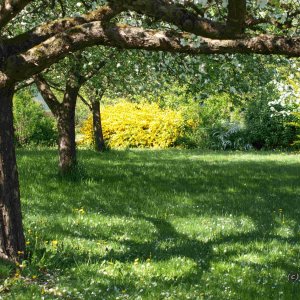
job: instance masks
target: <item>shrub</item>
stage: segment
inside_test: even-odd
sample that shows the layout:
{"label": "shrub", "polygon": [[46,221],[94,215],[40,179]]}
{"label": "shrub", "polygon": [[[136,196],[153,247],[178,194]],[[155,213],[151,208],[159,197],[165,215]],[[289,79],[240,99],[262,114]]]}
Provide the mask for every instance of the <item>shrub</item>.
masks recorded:
{"label": "shrub", "polygon": [[215,127],[211,128],[209,136],[210,136],[210,143],[209,148],[216,150],[248,150],[252,148],[251,144],[248,143],[245,133],[245,129],[241,125],[240,123],[236,123],[226,122],[228,123],[221,124]]}
{"label": "shrub", "polygon": [[220,93],[222,94],[213,95],[203,101],[200,108],[200,112],[201,124],[198,129],[194,132],[194,136],[198,135],[197,142],[198,147],[219,150],[225,150],[230,149],[234,150],[243,149],[248,149],[249,147],[244,137],[243,115],[241,112],[241,107],[235,104],[228,93]]}
{"label": "shrub", "polygon": [[248,149],[252,147],[256,149],[264,149],[287,148],[290,146],[295,136],[295,129],[287,124],[294,118],[288,112],[294,104],[287,104],[284,107],[278,99],[280,95],[268,93],[262,93],[258,91],[256,95],[248,95],[248,100],[244,97],[240,97],[240,103],[233,103],[230,95],[225,93],[211,96],[202,104],[200,111],[200,116],[202,123],[199,129],[200,140],[200,146],[215,149],[229,149],[233,150]]}
{"label": "shrub", "polygon": [[55,128],[55,121],[51,116],[47,115],[41,104],[34,101],[31,93],[27,91],[16,94],[14,98],[14,119],[15,133],[17,144],[22,146],[27,145],[44,145],[48,146],[53,145],[56,141],[57,136]]}
{"label": "shrub", "polygon": [[[291,119],[291,115],[280,114],[276,114],[276,110],[270,106],[267,98],[262,98],[251,102],[248,106],[245,113],[245,122],[247,130],[248,141],[252,144],[254,148],[259,149],[265,149],[286,148],[290,146],[295,136],[295,131],[292,127],[287,124]],[[277,106],[276,108],[279,112],[280,109]]]}
{"label": "shrub", "polygon": [[236,109],[229,94],[225,93],[220,93],[222,94],[213,95],[203,101],[201,105],[200,112],[201,119],[203,123],[202,124],[206,127],[212,127],[222,123],[227,122],[233,121],[237,119]]}
{"label": "shrub", "polygon": [[294,120],[290,122],[287,123],[287,125],[291,126],[292,130],[294,130],[295,134],[292,142],[291,145],[292,146],[299,148],[300,146],[300,112],[293,112],[292,115],[294,118]]}
{"label": "shrub", "polygon": [[[191,120],[185,121],[184,115],[181,111],[177,111],[169,109],[162,109],[156,104],[142,103],[138,104],[122,101],[115,105],[106,106],[102,113],[102,122],[104,138],[109,147],[114,148],[135,147],[148,148],[152,147],[157,148],[166,148],[174,146],[178,146],[184,144],[189,144],[183,138],[188,129],[195,125],[195,121]],[[89,117],[81,128],[81,132],[84,137],[81,143],[90,146],[93,142],[92,117]]]}

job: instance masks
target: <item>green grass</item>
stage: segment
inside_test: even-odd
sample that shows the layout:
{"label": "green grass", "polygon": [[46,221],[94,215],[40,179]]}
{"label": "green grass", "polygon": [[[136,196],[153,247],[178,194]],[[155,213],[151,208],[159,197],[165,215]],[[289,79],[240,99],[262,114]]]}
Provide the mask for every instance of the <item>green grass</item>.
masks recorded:
{"label": "green grass", "polygon": [[9,265],[0,264],[1,299],[217,299],[297,299],[300,292],[300,282],[288,282],[289,272],[300,272],[300,156],[295,154],[273,153],[230,153],[170,150],[166,151],[113,151],[99,155],[91,151],[81,150],[79,154],[80,165],[77,174],[66,179],[58,177],[56,151],[48,150],[34,151],[20,150],[18,156],[26,238],[31,256],[21,267],[16,269]]}

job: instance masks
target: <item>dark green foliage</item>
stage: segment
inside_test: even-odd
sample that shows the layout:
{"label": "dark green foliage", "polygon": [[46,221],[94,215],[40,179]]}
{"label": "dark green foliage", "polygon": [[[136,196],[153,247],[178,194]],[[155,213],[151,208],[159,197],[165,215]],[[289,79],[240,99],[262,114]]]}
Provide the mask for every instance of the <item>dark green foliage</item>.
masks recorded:
{"label": "dark green foliage", "polygon": [[247,142],[247,139],[245,134],[245,130],[240,123],[236,122],[223,122],[225,123],[215,125],[207,130],[208,135],[208,139],[207,143],[209,149],[218,150],[247,150],[252,148],[252,145]]}
{"label": "dark green foliage", "polygon": [[300,146],[300,112],[294,112],[292,115],[294,119],[293,121],[287,123],[287,125],[291,126],[293,129],[295,133],[293,141],[291,145],[294,147],[299,148]]}
{"label": "dark green foliage", "polygon": [[26,91],[17,94],[14,99],[14,116],[15,132],[17,144],[21,146],[32,145],[42,145],[46,146],[55,145],[57,136],[55,128],[55,123],[54,118],[46,113],[41,104],[38,103],[33,100],[33,96],[30,92]]}
{"label": "dark green foliage", "polygon": [[213,95],[201,102],[200,109],[200,115],[201,123],[195,134],[198,138],[198,144],[200,147],[218,150],[227,150],[231,149],[233,150],[248,149],[249,145],[244,137],[244,130],[242,109],[240,103],[236,103],[229,93],[222,93],[217,95]]}
{"label": "dark green foliage", "polygon": [[281,104],[274,104],[274,100],[280,96],[274,92],[276,90],[271,90],[262,92],[258,91],[256,95],[242,96],[237,103],[229,94],[225,93],[211,96],[203,101],[200,108],[200,114],[201,124],[194,134],[197,138],[197,145],[199,147],[217,150],[244,150],[252,148],[258,149],[286,149],[291,147],[296,135],[295,125],[291,127],[288,123],[295,120],[295,116],[286,112],[295,108],[293,107],[281,107]]}
{"label": "dark green foliage", "polygon": [[[295,137],[295,129],[287,124],[290,121],[292,121],[293,117],[282,114],[278,114],[274,111],[272,111],[268,103],[268,99],[264,97],[251,102],[250,102],[245,112],[245,116],[246,134],[248,138],[249,143],[251,143],[255,149],[265,149],[286,148],[290,147],[291,144]],[[276,108],[279,110],[281,108]]]}

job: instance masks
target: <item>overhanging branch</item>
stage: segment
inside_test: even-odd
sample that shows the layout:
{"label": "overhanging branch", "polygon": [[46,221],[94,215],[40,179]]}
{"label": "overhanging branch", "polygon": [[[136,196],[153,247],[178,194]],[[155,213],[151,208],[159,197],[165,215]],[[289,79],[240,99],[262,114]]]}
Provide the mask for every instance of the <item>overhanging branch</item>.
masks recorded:
{"label": "overhanging branch", "polygon": [[70,53],[83,49],[89,46],[97,45],[112,46],[117,48],[132,49],[142,49],[156,51],[177,52],[191,54],[213,54],[236,53],[245,53],[272,54],[287,55],[293,57],[300,57],[300,37],[290,37],[267,35],[263,35],[251,38],[232,40],[215,40],[202,38],[198,46],[191,44],[183,45],[182,40],[186,35],[153,30],[146,30],[141,28],[131,27],[120,27],[116,26],[105,29],[103,29],[100,22],[93,22],[72,28],[72,29],[49,39],[43,43],[20,55],[10,57],[5,64],[5,73],[11,78],[18,81],[26,79],[48,67]]}
{"label": "overhanging branch", "polygon": [[[200,16],[196,13],[189,11],[182,5],[178,5],[166,0],[138,0],[140,1],[132,0],[108,0],[110,6],[114,8],[122,8],[122,11],[129,10],[156,18],[158,20],[167,22],[176,26],[183,31],[189,32],[199,36],[216,39],[232,39],[241,37],[240,32],[238,32],[226,24],[208,19]],[[236,0],[237,3],[246,1]]]}
{"label": "overhanging branch", "polygon": [[74,27],[96,21],[103,22],[101,23],[107,22],[112,18],[119,13],[118,9],[114,10],[107,6],[100,8],[85,15],[79,17],[69,18],[65,18],[46,23],[31,30],[23,34],[19,35],[14,38],[7,40],[3,41],[3,45],[5,45],[6,52],[10,55],[15,55],[27,51],[33,47],[45,41],[51,37],[57,34],[62,33]]}

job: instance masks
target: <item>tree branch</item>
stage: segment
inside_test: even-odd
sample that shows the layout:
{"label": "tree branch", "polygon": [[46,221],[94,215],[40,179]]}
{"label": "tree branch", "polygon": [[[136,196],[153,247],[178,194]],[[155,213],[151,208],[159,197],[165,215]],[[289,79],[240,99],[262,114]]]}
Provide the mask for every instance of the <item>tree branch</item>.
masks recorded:
{"label": "tree branch", "polygon": [[44,100],[54,115],[57,115],[60,105],[60,103],[57,99],[56,97],[51,90],[50,86],[41,74],[33,76],[33,78],[38,89]]}
{"label": "tree branch", "polygon": [[[182,5],[177,5],[166,0],[150,0],[152,1],[142,0],[138,1],[134,0],[108,0],[112,8],[122,8],[122,11],[129,10],[144,14],[155,18],[158,20],[167,22],[175,25],[183,31],[189,32],[199,36],[216,39],[232,39],[242,37],[234,31],[232,27],[220,22],[212,21],[206,18],[201,17],[196,13],[190,12]],[[235,2],[240,2],[239,0]]]}
{"label": "tree branch", "polygon": [[25,81],[26,82],[21,83],[15,87],[15,92],[22,90],[22,89],[27,87],[30,86],[35,83],[34,79],[32,78]]}
{"label": "tree branch", "polygon": [[29,4],[33,0],[3,0],[3,2],[1,6],[0,7],[0,30],[4,28],[15,16],[25,8],[25,6]]}
{"label": "tree branch", "polygon": [[116,57],[118,55],[114,52],[110,54],[109,57],[104,60],[100,61],[89,73],[84,76],[83,80],[84,80],[82,84],[86,83],[89,80],[93,77],[106,65],[108,61],[110,61]]}
{"label": "tree branch", "polygon": [[182,40],[188,34],[182,34],[152,30],[145,30],[141,28],[131,27],[120,27],[116,26],[105,29],[103,29],[100,22],[94,22],[73,28],[72,29],[49,39],[43,43],[18,56],[9,57],[4,67],[4,72],[10,78],[19,81],[26,79],[48,67],[70,53],[94,45],[103,45],[129,49],[141,49],[157,51],[177,52],[191,54],[208,54],[241,53],[276,54],[285,55],[296,57],[300,57],[300,37],[290,37],[267,35],[263,35],[251,38],[232,40],[215,40],[204,38],[201,39],[198,45],[191,44],[183,45]]}
{"label": "tree branch", "polygon": [[96,67],[83,77],[83,82],[82,82],[83,84],[89,80],[97,74],[107,63],[107,61],[101,61]]}
{"label": "tree branch", "polygon": [[49,87],[56,90],[57,91],[64,93],[65,91],[65,90],[52,82],[51,83],[48,79],[47,82],[47,83]]}
{"label": "tree branch", "polygon": [[228,9],[227,24],[231,31],[236,34],[240,34],[244,33],[245,25],[246,11],[247,13],[246,6],[246,0],[229,0],[228,5]]}
{"label": "tree branch", "polygon": [[87,107],[91,110],[89,111],[92,111],[92,107],[84,97],[80,94],[78,94],[79,97],[86,106],[89,106]]}
{"label": "tree branch", "polygon": [[65,18],[46,23],[31,30],[23,34],[19,35],[14,38],[7,40],[3,41],[3,45],[6,51],[10,55],[15,55],[24,52],[41,43],[53,36],[57,34],[62,33],[74,27],[96,21],[103,22],[108,22],[112,18],[119,13],[118,9],[114,10],[109,7],[105,6],[100,8],[85,15],[79,17],[71,18]]}

